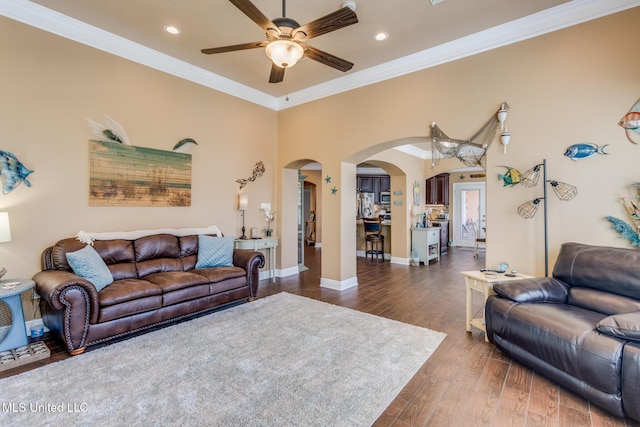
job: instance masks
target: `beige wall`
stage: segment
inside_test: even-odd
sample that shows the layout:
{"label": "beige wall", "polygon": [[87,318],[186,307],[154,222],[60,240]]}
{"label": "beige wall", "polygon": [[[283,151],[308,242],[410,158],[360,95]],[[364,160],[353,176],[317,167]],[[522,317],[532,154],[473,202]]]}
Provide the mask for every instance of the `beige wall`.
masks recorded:
{"label": "beige wall", "polygon": [[[575,184],[579,189],[579,196],[569,203],[549,199],[549,227],[552,264],[561,242],[571,241],[627,247],[602,217],[608,215],[625,216],[617,198],[626,193],[626,185],[636,181],[640,148],[629,143],[617,123],[638,98],[640,91],[640,57],[632,52],[630,41],[640,38],[640,7],[631,10],[540,37],[282,111],[279,115],[280,166],[301,158],[312,158],[323,163],[323,172],[334,176],[333,184],[344,191],[351,187],[351,176],[340,176],[341,162],[346,159],[355,164],[391,146],[403,138],[427,135],[429,122],[435,121],[450,136],[461,139],[471,137],[505,100],[511,105],[508,124],[512,139],[506,156],[497,142],[489,148],[487,159],[488,250],[487,263],[490,267],[504,260],[519,270],[535,274],[544,272],[542,212],[530,221],[516,215],[516,206],[542,193],[542,187],[527,189],[521,186],[506,188],[492,178],[501,170],[497,165],[509,165],[525,171],[544,158],[548,159],[551,178]],[[611,154],[574,162],[562,155],[569,145],[584,142],[609,145]],[[323,247],[335,257],[354,230],[347,229],[330,241],[325,240]],[[345,278],[337,262],[323,265],[322,277]],[[329,217],[325,214],[325,228],[339,220],[339,214]]]}
{"label": "beige wall", "polygon": [[[62,238],[74,236],[78,231],[110,231],[155,228],[218,225],[226,235],[239,235],[242,221],[237,209],[238,179],[250,177],[256,161],[263,161],[267,169],[265,175],[243,189],[249,194],[249,210],[246,214],[246,228],[264,226],[259,212],[260,202],[277,203],[275,191],[277,147],[277,113],[272,111],[4,18],[0,18],[0,52],[2,65],[0,75],[0,149],[14,153],[27,167],[36,171],[30,175],[31,188],[21,185],[9,194],[0,196],[0,210],[10,212],[13,241],[0,244],[0,264],[8,267],[7,277],[32,277],[40,268],[40,255],[43,249]],[[141,207],[88,207],[88,141],[90,134],[86,119],[100,120],[105,113],[123,125],[134,145],[169,150],[182,138],[191,137],[199,143],[192,160],[192,206],[179,208]]]}
{"label": "beige wall", "polygon": [[[11,193],[0,197],[0,209],[11,213],[13,241],[0,245],[0,262],[8,267],[11,277],[31,277],[39,268],[39,256],[43,248],[80,230],[95,231],[218,224],[227,235],[239,234],[241,219],[236,209],[237,179],[249,177],[256,161],[265,161],[266,175],[245,188],[251,200],[245,226],[263,226],[258,204],[269,201],[279,213],[276,229],[282,240],[278,253],[281,269],[295,266],[297,235],[286,227],[295,217],[295,190],[288,181],[294,174],[283,167],[301,166],[312,160],[322,164],[322,176],[332,176],[332,182],[320,184],[318,196],[323,202],[323,247],[322,278],[339,282],[355,280],[355,225],[353,211],[355,195],[355,165],[411,137],[428,135],[428,124],[434,120],[450,136],[462,139],[473,135],[504,100],[511,105],[508,123],[513,138],[505,156],[497,143],[488,150],[487,187],[489,244],[486,263],[491,266],[505,260],[519,270],[540,275],[543,268],[542,214],[531,220],[523,220],[514,212],[518,205],[541,194],[542,189],[506,188],[492,178],[501,170],[496,166],[506,164],[524,171],[546,157],[551,178],[576,184],[580,194],[570,203],[549,199],[549,226],[552,261],[562,241],[627,246],[602,218],[606,215],[626,216],[617,198],[625,194],[627,185],[638,180],[637,167],[640,148],[629,143],[617,123],[640,95],[640,59],[631,46],[640,36],[640,7],[565,30],[285,110],[278,113],[0,17],[0,50],[2,58],[0,121],[0,149],[14,153],[31,170],[32,187],[21,186]],[[105,112],[121,123],[137,146],[167,149],[186,136],[201,143],[193,155],[193,193],[191,208],[129,208],[88,206],[87,118],[99,120]],[[610,144],[610,155],[573,162],[561,155],[569,145],[583,142]],[[401,184],[407,195],[419,166]],[[422,179],[433,174],[426,166]]]}

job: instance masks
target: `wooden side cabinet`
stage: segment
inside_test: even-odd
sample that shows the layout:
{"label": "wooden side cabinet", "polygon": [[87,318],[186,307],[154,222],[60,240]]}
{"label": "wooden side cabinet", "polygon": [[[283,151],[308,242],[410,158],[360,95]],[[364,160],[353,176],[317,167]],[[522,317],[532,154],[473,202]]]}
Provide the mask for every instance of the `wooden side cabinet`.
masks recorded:
{"label": "wooden side cabinet", "polygon": [[435,259],[437,263],[440,258],[440,231],[439,227],[432,227],[428,228],[411,228],[412,242],[412,251],[416,253],[420,262],[421,262],[428,266],[430,260]]}

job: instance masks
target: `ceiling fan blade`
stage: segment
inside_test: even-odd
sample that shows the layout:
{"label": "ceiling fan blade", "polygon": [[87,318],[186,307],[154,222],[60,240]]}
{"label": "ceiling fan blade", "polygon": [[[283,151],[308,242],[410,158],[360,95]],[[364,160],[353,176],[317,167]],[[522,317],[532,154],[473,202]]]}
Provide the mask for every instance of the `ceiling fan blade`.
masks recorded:
{"label": "ceiling fan blade", "polygon": [[293,31],[293,39],[306,40],[340,29],[358,22],[357,16],[354,11],[347,7],[340,8],[341,9],[303,25]]}
{"label": "ceiling fan blade", "polygon": [[225,46],[223,47],[202,49],[201,52],[204,54],[213,54],[227,52],[242,50],[265,47],[269,43],[265,41],[260,42],[255,42],[236,45]]}
{"label": "ceiling fan blade", "polygon": [[265,32],[269,32],[270,30],[274,30],[279,33],[278,27],[269,19],[255,6],[248,0],[228,0],[248,17],[261,27]]}
{"label": "ceiling fan blade", "polygon": [[285,68],[280,67],[272,63],[271,73],[270,74],[269,83],[277,83],[282,82],[284,78]]}
{"label": "ceiling fan blade", "polygon": [[319,62],[326,65],[344,72],[348,71],[355,65],[350,62],[320,50],[304,44],[301,44],[304,50],[304,56],[308,58]]}

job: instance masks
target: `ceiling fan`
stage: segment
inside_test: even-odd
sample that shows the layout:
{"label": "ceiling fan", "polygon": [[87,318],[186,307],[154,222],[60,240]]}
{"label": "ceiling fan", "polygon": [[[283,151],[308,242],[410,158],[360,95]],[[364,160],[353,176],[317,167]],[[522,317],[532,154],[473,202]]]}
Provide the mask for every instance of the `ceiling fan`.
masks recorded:
{"label": "ceiling fan", "polygon": [[265,31],[267,40],[263,41],[215,48],[201,49],[202,54],[212,54],[265,47],[266,53],[273,62],[269,79],[269,83],[278,83],[283,81],[285,69],[293,66],[303,56],[344,72],[350,70],[355,64],[305,44],[304,41],[342,28],[359,22],[355,12],[345,4],[350,3],[355,7],[355,2],[344,2],[345,6],[338,10],[301,26],[297,21],[286,17],[286,0],[282,2],[282,17],[270,20],[248,0],[231,0],[229,1]]}

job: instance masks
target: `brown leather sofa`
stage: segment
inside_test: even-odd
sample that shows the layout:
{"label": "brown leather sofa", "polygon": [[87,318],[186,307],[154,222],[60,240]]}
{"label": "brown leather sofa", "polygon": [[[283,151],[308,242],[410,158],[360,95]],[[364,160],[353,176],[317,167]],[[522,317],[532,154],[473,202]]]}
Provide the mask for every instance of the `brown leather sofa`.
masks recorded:
{"label": "brown leather sofa", "polygon": [[502,351],[523,364],[617,416],[626,416],[640,422],[640,250],[585,245],[576,243],[564,243],[561,249],[551,277],[516,281],[494,285],[495,295],[488,298],[485,310],[487,337]]}
{"label": "brown leather sofa", "polygon": [[233,266],[206,268],[196,268],[198,249],[198,235],[179,237],[168,234],[158,234],[131,240],[96,240],[93,245],[108,267],[115,281],[98,292],[92,283],[74,274],[65,254],[84,248],[85,244],[73,238],[65,239],[46,249],[42,256],[42,271],[35,275],[36,289],[41,298],[41,307],[44,324],[62,340],[71,355],[81,354],[89,346],[198,314],[229,304],[253,299],[257,293],[260,269],[265,263],[264,254],[255,251],[233,250]]}

